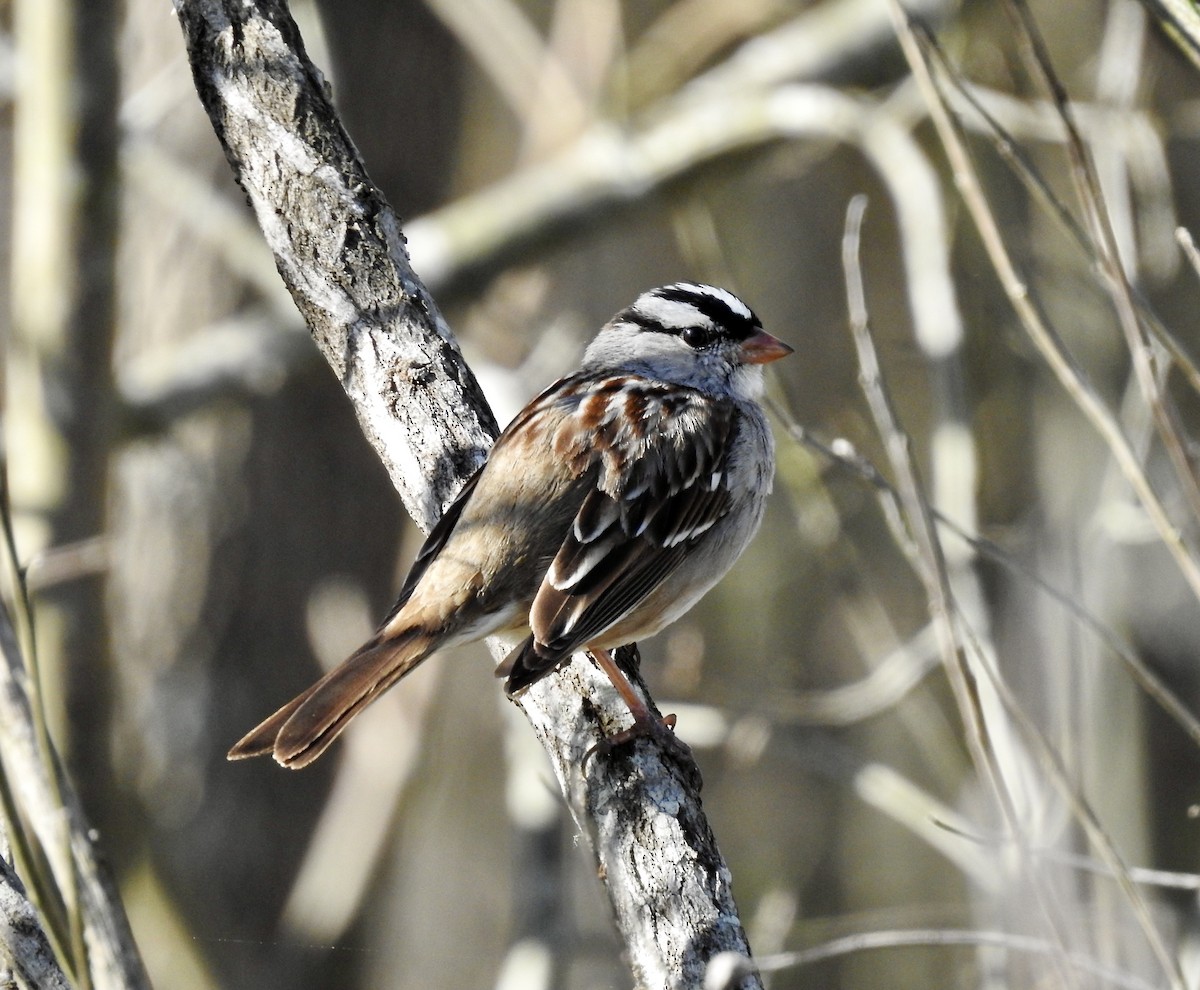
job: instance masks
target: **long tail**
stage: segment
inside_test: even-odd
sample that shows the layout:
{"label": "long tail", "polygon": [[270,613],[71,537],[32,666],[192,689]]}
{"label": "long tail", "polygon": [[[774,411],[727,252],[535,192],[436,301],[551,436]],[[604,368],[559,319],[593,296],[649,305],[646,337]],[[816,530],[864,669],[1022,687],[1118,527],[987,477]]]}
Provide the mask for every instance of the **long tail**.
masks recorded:
{"label": "long tail", "polygon": [[227,755],[232,760],[271,754],[281,766],[299,770],[319,757],[357,714],[428,656],[433,646],[433,639],[416,629],[409,629],[397,637],[370,641],[334,670],[261,723],[235,744]]}

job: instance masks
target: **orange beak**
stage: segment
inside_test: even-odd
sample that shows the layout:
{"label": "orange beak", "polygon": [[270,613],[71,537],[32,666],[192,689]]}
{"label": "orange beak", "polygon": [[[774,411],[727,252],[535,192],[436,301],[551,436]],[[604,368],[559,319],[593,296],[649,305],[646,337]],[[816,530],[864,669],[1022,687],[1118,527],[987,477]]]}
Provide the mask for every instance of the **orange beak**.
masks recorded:
{"label": "orange beak", "polygon": [[777,360],[793,353],[793,348],[772,335],[760,330],[741,344],[740,349],[741,360],[747,364],[764,364]]}

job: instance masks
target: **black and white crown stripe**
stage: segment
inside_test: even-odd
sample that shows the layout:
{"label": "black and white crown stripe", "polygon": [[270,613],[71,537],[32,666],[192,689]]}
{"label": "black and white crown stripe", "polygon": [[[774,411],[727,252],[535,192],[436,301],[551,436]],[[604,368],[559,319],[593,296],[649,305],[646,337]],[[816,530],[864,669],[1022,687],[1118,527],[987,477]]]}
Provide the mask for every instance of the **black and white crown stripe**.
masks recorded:
{"label": "black and white crown stripe", "polygon": [[679,282],[643,293],[618,319],[638,326],[646,330],[672,334],[704,324],[735,340],[745,340],[762,330],[762,323],[747,305],[735,295],[721,288],[697,283]]}

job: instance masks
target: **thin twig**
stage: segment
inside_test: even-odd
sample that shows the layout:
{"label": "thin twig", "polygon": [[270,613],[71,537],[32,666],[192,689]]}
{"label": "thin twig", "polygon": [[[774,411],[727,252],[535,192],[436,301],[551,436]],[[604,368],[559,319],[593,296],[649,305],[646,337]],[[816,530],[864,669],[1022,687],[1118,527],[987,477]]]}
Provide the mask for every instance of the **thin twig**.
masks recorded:
{"label": "thin twig", "polygon": [[[950,83],[958,95],[982,121],[984,135],[990,139],[995,150],[1026,189],[1068,236],[1070,240],[1092,263],[1089,267],[1098,278],[1106,278],[1096,261],[1093,245],[1085,230],[1043,177],[1030,156],[1017,142],[1013,135],[988,108],[978,94],[977,88],[966,81],[946,55],[937,38],[922,25],[914,23],[914,31],[937,66],[939,75]],[[1200,367],[1152,309],[1149,302],[1136,286],[1130,286],[1131,295],[1141,318],[1157,340],[1168,352],[1193,390],[1200,392]]]}
{"label": "thin twig", "polygon": [[[756,961],[760,972],[775,972],[812,965],[830,959],[863,951],[921,946],[944,947],[991,947],[1025,954],[1057,956],[1060,950],[1053,942],[1035,937],[1006,932],[947,929],[916,929],[864,932],[841,937],[807,949],[765,956]],[[1132,974],[1107,966],[1085,953],[1071,952],[1065,955],[1066,962],[1074,969],[1100,978],[1126,990],[1156,990],[1155,985]],[[713,965],[713,980],[705,982],[705,990],[721,990],[734,985],[730,982],[720,982],[726,972]],[[731,976],[738,974],[737,960],[718,960],[713,963],[724,962]]]}
{"label": "thin twig", "polygon": [[[1135,681],[1189,737],[1196,746],[1200,748],[1200,720],[1158,675],[1116,632],[1069,593],[1059,588],[993,540],[970,531],[935,507],[930,507],[935,521],[980,554],[1000,564],[1032,585],[1067,611],[1075,621],[1094,635],[1125,664]],[[868,483],[883,494],[888,516],[899,518],[899,494],[893,484],[863,455],[844,440],[826,443],[800,425],[779,403],[768,400],[769,407],[789,436],[829,461]]]}
{"label": "thin twig", "polygon": [[858,257],[861,225],[867,198],[858,194],[849,203],[842,253],[849,313],[849,325],[858,358],[860,383],[898,480],[896,488],[911,543],[916,552],[913,562],[925,586],[944,664],[966,730],[967,742],[981,776],[991,781],[994,794],[1002,805],[1000,780],[993,776],[995,770],[986,740],[987,735],[972,674],[966,668],[953,630],[952,599],[940,545],[933,533],[933,520],[911,457],[909,438],[900,428],[882,376],[870,332]]}
{"label": "thin twig", "polygon": [[1198,251],[1190,231],[1185,226],[1176,228],[1176,239],[1195,274],[1200,278],[1200,251]]}
{"label": "thin twig", "polygon": [[[991,736],[977,677],[968,661],[960,636],[959,620],[942,545],[938,539],[931,508],[912,456],[909,438],[900,425],[884,381],[869,326],[858,256],[862,219],[867,199],[861,194],[849,202],[842,254],[849,311],[849,324],[860,368],[860,383],[897,479],[897,488],[906,524],[918,553],[911,561],[924,587],[934,627],[937,632],[944,666],[962,721],[968,750],[1008,829],[1021,849],[1024,845],[1019,816]],[[1049,903],[1049,895],[1026,855],[1020,861],[1031,882],[1047,923],[1058,932],[1059,920]],[[1065,983],[1071,980],[1062,958],[1055,959]],[[1065,937],[1060,933],[1060,954],[1065,957]],[[986,675],[996,680],[988,663],[982,663]]]}
{"label": "thin twig", "polygon": [[[20,867],[49,926],[48,933],[74,982],[87,967],[86,955],[77,955],[83,941],[78,900],[78,879],[71,853],[64,815],[55,818],[53,827],[59,848],[53,851],[40,848],[44,838],[28,828],[11,779],[12,765],[5,765],[0,772],[0,803],[4,810],[6,831]],[[19,654],[37,747],[43,763],[42,770],[54,789],[52,805],[60,808],[62,801],[56,765],[46,763],[47,754],[52,749],[41,697],[32,609],[24,572],[20,565],[13,528],[9,495],[7,463],[0,463],[0,531],[3,537],[3,572],[12,606],[0,602],[4,612],[0,621],[10,624],[15,634],[15,648]]]}
{"label": "thin twig", "polygon": [[1165,32],[1196,67],[1200,69],[1200,13],[1193,0],[1142,0],[1143,4],[1150,10]]}
{"label": "thin twig", "polygon": [[934,80],[931,65],[925,53],[918,30],[908,19],[898,0],[890,0],[902,49],[927,101],[932,118],[953,169],[955,181],[994,268],[1023,328],[1057,379],[1107,445],[1122,473],[1134,490],[1165,547],[1170,552],[1193,594],[1200,600],[1200,568],[1152,486],[1123,431],[1031,297],[1025,280],[1020,276],[987,200],[960,130]]}
{"label": "thin twig", "polygon": [[[1200,891],[1200,874],[1129,866],[1127,872],[1130,879],[1136,884],[1176,890]],[[1091,857],[1064,851],[1060,849],[1032,847],[1030,853],[1051,863],[1110,879],[1116,879],[1109,867]],[[969,842],[982,846],[999,848],[1010,844],[1009,840],[999,836],[984,836],[968,831],[960,825],[940,818],[933,823],[938,827]]]}
{"label": "thin twig", "polygon": [[1052,65],[1042,37],[1024,0],[1006,0],[1005,6],[1018,28],[1028,62],[1050,94],[1053,105],[1065,129],[1071,176],[1084,211],[1119,323],[1125,336],[1135,374],[1144,398],[1152,412],[1157,432],[1194,518],[1200,521],[1200,486],[1185,448],[1186,438],[1181,437],[1178,417],[1163,390],[1155,367],[1157,363],[1141,325],[1094,164],[1077,126],[1068,96]]}
{"label": "thin twig", "polygon": [[[53,937],[60,961],[70,970],[75,987],[96,986],[104,990],[141,990],[149,985],[115,884],[98,854],[95,836],[46,730],[44,711],[36,692],[36,675],[22,651],[21,639],[32,636],[31,628],[22,635],[15,630],[7,607],[0,607],[0,753],[4,759],[0,780],[0,799],[10,826],[10,840]],[[7,594],[20,623],[29,623],[22,572],[18,565],[0,459],[0,570],[7,583]]]}

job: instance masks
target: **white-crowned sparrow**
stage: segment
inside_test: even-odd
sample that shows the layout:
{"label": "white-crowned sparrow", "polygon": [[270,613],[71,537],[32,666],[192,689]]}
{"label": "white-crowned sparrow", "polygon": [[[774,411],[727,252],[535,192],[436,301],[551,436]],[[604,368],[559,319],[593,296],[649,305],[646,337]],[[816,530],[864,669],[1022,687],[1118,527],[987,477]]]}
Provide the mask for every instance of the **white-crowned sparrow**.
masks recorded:
{"label": "white-crowned sparrow", "polygon": [[557,382],[529,403],[497,439],[485,466],[470,479],[436,526],[418,555],[396,605],[371,640],[337,668],[243,737],[228,754],[233,759],[271,753],[282,766],[301,768],[319,756],[355,715],[435,650],[501,633],[526,637],[496,669],[511,696],[535,682],[579,650],[588,650],[609,675],[634,714],[635,730],[659,727],[607,651],[656,633],[688,611],[731,567],[759,527],[774,471],[773,441],[758,399],[763,389],[762,366],[793,351],[767,332],[746,304],[724,289],[680,282],[645,293],[606,324],[587,349],[580,371]]}

